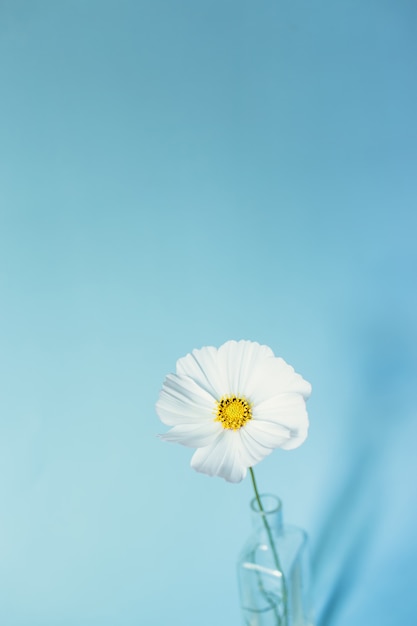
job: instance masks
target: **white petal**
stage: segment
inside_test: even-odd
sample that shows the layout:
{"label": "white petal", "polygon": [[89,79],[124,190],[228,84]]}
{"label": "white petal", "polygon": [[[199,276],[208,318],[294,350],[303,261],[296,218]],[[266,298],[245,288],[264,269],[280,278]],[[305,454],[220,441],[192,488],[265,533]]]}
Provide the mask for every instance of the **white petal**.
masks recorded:
{"label": "white petal", "polygon": [[156,406],[156,410],[162,422],[168,425],[174,425],[186,423],[193,423],[210,420],[214,419],[215,404],[212,398],[208,393],[189,378],[171,374],[166,377]]}
{"label": "white petal", "polygon": [[244,454],[242,454],[242,460],[248,467],[257,463],[270,454],[276,448],[286,449],[286,450],[297,447],[303,442],[307,435],[307,430],[294,432],[278,423],[256,420],[252,419],[239,431],[242,441],[244,449]]}
{"label": "white petal", "polygon": [[235,431],[223,429],[223,432],[215,443],[209,446],[197,449],[192,458],[191,463],[191,467],[197,471],[213,476],[221,476],[229,482],[238,483],[246,476],[246,467],[242,461],[241,451],[242,447],[239,431]]}
{"label": "white petal", "polygon": [[225,374],[227,379],[227,393],[229,394],[249,396],[252,390],[250,381],[253,377],[254,372],[262,371],[265,361],[274,358],[272,350],[267,346],[255,342],[243,340],[237,342],[233,340],[227,342],[220,347],[218,351],[218,362]]}
{"label": "white petal", "polygon": [[289,365],[281,358],[274,357],[274,358],[265,359],[263,363],[253,371],[248,391],[249,397],[253,403],[257,404],[281,393],[295,393],[300,394],[304,399],[308,398],[311,392],[311,385],[295,372],[293,368]]}
{"label": "white petal", "polygon": [[220,397],[228,393],[227,382],[224,373],[218,363],[218,349],[209,346],[200,349],[196,349],[177,361],[176,368],[177,374],[189,377],[215,399],[220,399]]}
{"label": "white petal", "polygon": [[306,432],[308,428],[308,417],[305,402],[302,396],[296,393],[278,394],[253,407],[252,413],[254,421],[260,420],[264,422],[270,422],[278,424],[287,428],[291,432],[291,436],[298,437],[301,432]]}
{"label": "white petal", "polygon": [[297,431],[297,435],[293,434],[287,442],[283,443],[280,447],[285,450],[289,450],[294,449],[300,446],[306,440],[308,433],[307,427],[305,430],[301,430]]}
{"label": "white petal", "polygon": [[264,447],[272,450],[272,449],[280,447],[290,439],[291,435],[291,431],[278,423],[257,421],[256,420],[252,420],[246,424],[244,429],[247,436],[252,438],[256,443]]}
{"label": "white petal", "polygon": [[213,420],[210,422],[205,422],[197,425],[191,424],[183,424],[175,426],[166,433],[161,435],[160,438],[165,441],[179,443],[185,446],[192,447],[203,447],[213,444],[218,436],[222,434],[223,429],[221,425]]}
{"label": "white petal", "polygon": [[253,437],[248,429],[249,422],[245,427],[240,429],[239,433],[242,443],[241,458],[246,467],[250,467],[256,464],[270,454],[273,449],[265,446],[260,443]]}

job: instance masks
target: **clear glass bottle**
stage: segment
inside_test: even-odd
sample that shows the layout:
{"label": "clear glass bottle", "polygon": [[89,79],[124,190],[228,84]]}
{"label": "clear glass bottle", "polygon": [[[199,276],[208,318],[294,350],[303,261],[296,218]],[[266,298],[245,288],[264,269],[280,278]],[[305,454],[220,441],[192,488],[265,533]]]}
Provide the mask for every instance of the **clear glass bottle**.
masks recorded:
{"label": "clear glass bottle", "polygon": [[281,501],[274,495],[265,494],[260,496],[263,511],[261,511],[256,497],[251,502],[253,532],[241,553],[238,563],[238,578],[240,597],[244,626],[313,626],[309,593],[309,562],[307,548],[307,534],[299,528],[283,525]]}

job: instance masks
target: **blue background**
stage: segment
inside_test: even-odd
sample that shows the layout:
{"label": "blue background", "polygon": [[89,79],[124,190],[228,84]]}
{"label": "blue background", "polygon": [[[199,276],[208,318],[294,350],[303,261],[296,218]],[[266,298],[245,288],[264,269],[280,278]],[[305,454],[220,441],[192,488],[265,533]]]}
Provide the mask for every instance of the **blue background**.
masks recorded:
{"label": "blue background", "polygon": [[250,529],[248,503],[252,495],[248,479],[235,486],[190,470],[191,450],[161,442],[154,435],[164,430],[153,410],[164,376],[193,348],[243,338],[268,344],[314,384],[309,407],[312,432],[303,447],[291,452],[276,451],[257,467],[260,490],[278,493],[284,502],[286,520],[306,528],[311,536],[316,614],[320,626],[412,624],[416,619],[417,499],[415,474],[417,346],[416,316],[417,10],[414,0],[142,0],[0,1],[0,623],[9,626],[239,625],[235,559]]}

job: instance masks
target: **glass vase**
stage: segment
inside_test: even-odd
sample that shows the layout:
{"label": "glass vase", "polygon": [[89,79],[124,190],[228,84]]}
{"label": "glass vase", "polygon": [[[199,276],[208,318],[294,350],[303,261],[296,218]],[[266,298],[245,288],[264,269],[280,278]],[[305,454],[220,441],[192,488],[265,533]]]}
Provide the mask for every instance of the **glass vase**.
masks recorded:
{"label": "glass vase", "polygon": [[309,593],[309,562],[307,550],[307,534],[299,528],[283,525],[281,501],[274,495],[265,494],[260,496],[261,508],[256,497],[251,502],[253,532],[241,552],[238,563],[238,578],[241,606],[244,626],[313,626]]}

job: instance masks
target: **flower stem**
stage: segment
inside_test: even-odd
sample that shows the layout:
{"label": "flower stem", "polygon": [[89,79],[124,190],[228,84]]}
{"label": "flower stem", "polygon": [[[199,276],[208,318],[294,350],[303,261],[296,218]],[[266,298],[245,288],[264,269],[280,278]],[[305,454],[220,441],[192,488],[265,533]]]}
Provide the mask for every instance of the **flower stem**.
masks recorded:
{"label": "flower stem", "polygon": [[257,486],[254,473],[253,468],[249,466],[249,469],[256,498],[264,526],[267,533],[273,556],[276,568],[281,574],[282,580],[283,619],[283,626],[287,626],[287,594],[286,581],[273,538],[271,529],[268,522],[262,503]]}

